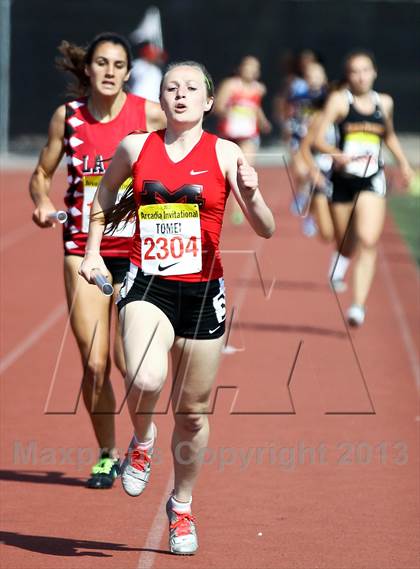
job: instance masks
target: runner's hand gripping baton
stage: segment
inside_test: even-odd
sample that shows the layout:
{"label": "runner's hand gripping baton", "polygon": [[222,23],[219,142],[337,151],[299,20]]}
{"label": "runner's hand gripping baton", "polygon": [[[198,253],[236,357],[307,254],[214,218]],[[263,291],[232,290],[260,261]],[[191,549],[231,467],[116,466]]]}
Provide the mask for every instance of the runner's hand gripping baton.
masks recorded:
{"label": "runner's hand gripping baton", "polygon": [[49,220],[59,222],[60,224],[64,224],[67,220],[68,217],[66,212],[61,210],[51,213],[47,216]]}
{"label": "runner's hand gripping baton", "polygon": [[114,292],[113,286],[109,283],[107,279],[104,275],[99,272],[99,269],[94,269],[93,272],[95,283],[105,296],[112,296]]}

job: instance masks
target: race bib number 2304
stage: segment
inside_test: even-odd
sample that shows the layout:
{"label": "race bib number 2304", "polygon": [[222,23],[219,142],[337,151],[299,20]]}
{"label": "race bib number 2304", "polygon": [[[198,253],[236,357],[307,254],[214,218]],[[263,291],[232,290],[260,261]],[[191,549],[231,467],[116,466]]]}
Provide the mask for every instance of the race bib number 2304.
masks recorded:
{"label": "race bib number 2304", "polygon": [[140,227],[142,270],[147,274],[164,275],[173,275],[190,274],[200,272],[202,268],[202,255],[199,204],[167,203],[141,206],[138,211]]}

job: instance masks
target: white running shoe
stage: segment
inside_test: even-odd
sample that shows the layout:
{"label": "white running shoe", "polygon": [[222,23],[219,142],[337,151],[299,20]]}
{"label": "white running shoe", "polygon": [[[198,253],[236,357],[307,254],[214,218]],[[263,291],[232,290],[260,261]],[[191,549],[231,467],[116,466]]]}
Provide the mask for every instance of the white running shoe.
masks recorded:
{"label": "white running shoe", "polygon": [[343,279],[336,278],[329,281],[332,289],[337,293],[339,294],[344,292],[348,289],[347,284]]}
{"label": "white running shoe", "polygon": [[362,305],[354,304],[350,306],[347,312],[347,320],[350,326],[357,327],[361,326],[364,323],[366,311]]}
{"label": "white running shoe", "polygon": [[187,513],[179,512],[173,509],[171,497],[170,497],[166,505],[166,510],[169,522],[169,546],[171,553],[179,555],[191,555],[195,554],[198,548],[198,541],[195,523],[195,519],[191,512]]}
{"label": "white running shoe", "polygon": [[[121,467],[121,480],[124,491],[129,495],[133,497],[139,496],[144,490],[149,480],[151,469],[151,458],[153,454],[154,446],[147,450],[142,449],[137,444],[134,436],[132,437],[126,457]],[[156,426],[153,423],[154,437],[154,444],[156,440],[157,432]]]}

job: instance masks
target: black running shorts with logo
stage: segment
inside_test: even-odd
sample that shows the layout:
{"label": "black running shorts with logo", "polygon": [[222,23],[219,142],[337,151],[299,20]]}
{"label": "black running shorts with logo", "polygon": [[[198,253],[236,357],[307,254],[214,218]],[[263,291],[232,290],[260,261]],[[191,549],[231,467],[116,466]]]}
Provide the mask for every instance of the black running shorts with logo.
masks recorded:
{"label": "black running shorts with logo", "polygon": [[170,280],[153,275],[145,275],[140,268],[131,263],[130,268],[125,277],[117,302],[118,311],[128,304],[135,301],[146,301],[158,307],[167,317],[171,323],[176,336],[192,339],[214,339],[223,336],[225,329],[226,310],[224,282],[223,278],[196,283]]}
{"label": "black running shorts with logo", "polygon": [[368,191],[372,192],[384,198],[386,194],[386,182],[383,168],[381,168],[372,176],[364,178],[359,178],[355,176],[346,175],[342,173],[334,172],[331,179],[333,184],[333,189],[331,199],[333,203],[352,203],[359,192]]}

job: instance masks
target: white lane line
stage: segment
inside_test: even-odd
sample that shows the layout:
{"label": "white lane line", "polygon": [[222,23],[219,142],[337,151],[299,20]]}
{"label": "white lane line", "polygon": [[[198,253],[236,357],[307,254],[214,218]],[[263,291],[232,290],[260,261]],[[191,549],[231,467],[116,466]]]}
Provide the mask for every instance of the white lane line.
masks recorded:
{"label": "white lane line", "polygon": [[418,391],[420,391],[420,374],[417,350],[416,349],[403,307],[393,279],[385,253],[382,247],[379,249],[381,264],[381,268],[384,275],[385,284],[390,297],[391,303],[401,330],[403,341],[411,367],[415,382]]}
{"label": "white lane line", "polygon": [[66,313],[67,307],[65,303],[60,303],[39,326],[36,327],[32,332],[1,360],[0,365],[0,374],[4,373],[12,365],[29,349],[36,343],[37,343],[44,334]]}
{"label": "white lane line", "polygon": [[165,506],[168,499],[169,495],[173,488],[173,479],[171,475],[166,486],[164,494],[150,529],[145,543],[144,548],[151,551],[143,551],[140,556],[137,569],[152,569],[156,555],[156,552],[159,548],[165,531],[168,531],[168,520],[166,515]]}
{"label": "white lane line", "polygon": [[3,252],[17,243],[26,238],[30,235],[35,232],[36,228],[35,224],[31,223],[26,224],[16,228],[5,235],[0,237],[0,252]]}

